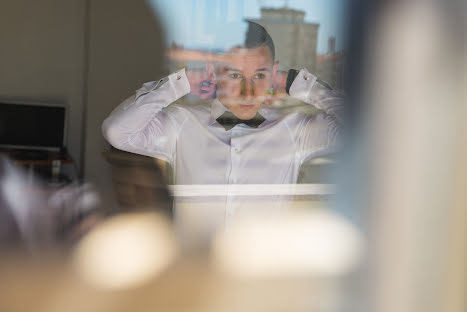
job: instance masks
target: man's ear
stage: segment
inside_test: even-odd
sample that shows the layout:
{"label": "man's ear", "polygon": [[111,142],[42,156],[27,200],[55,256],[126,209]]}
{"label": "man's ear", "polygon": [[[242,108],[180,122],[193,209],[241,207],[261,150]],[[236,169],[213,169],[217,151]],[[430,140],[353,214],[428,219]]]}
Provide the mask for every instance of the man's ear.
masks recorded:
{"label": "man's ear", "polygon": [[279,63],[277,60],[273,65],[272,72],[272,80],[274,80],[274,78],[277,72]]}

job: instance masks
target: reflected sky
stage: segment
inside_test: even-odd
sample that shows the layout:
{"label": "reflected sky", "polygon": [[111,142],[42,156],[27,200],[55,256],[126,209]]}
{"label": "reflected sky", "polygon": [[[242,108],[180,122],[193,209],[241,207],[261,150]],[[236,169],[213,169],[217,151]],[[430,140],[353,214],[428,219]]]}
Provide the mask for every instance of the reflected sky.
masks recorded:
{"label": "reflected sky", "polygon": [[318,35],[318,53],[326,53],[328,37],[336,36],[336,47],[339,51],[344,46],[343,30],[345,11],[345,0],[292,0],[286,1],[282,0],[259,0],[255,1],[235,0],[181,0],[177,1],[147,0],[161,18],[166,26],[168,44],[173,41],[179,44],[183,44],[186,48],[197,49],[204,49],[208,48],[223,49],[228,46],[230,47],[242,41],[242,33],[233,29],[224,36],[216,36],[216,29],[219,23],[237,23],[246,18],[260,18],[260,7],[272,7],[276,8],[283,7],[287,1],[288,8],[305,10],[305,22],[320,23]]}

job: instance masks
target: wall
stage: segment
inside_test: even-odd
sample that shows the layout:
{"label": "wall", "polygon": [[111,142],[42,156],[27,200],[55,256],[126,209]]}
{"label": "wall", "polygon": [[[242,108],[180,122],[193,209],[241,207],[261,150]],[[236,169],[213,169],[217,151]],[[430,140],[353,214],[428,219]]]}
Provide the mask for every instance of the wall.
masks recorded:
{"label": "wall", "polygon": [[2,0],[0,19],[0,99],[8,99],[27,100],[60,103],[66,104],[68,109],[68,134],[66,139],[69,151],[81,168],[83,108],[84,25],[85,2],[81,0],[42,0],[38,1],[18,0]]}
{"label": "wall", "polygon": [[163,39],[162,31],[152,11],[143,0],[39,0],[35,1],[21,0],[3,0],[0,16],[0,98],[27,100],[49,101],[66,104],[69,110],[67,145],[72,156],[77,162],[86,182],[91,182],[101,191],[104,205],[111,207],[115,202],[109,166],[100,153],[110,148],[101,135],[100,125],[113,108],[140,87],[143,82],[157,79],[162,75],[160,67],[163,61],[163,50],[161,46]]}

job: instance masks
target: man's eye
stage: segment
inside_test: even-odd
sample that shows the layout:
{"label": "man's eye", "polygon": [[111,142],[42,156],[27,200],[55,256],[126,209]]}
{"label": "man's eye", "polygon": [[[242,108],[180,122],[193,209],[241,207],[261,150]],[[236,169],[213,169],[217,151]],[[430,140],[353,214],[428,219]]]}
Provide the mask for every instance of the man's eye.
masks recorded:
{"label": "man's eye", "polygon": [[257,73],[254,77],[254,79],[264,79],[265,77],[266,76],[262,73]]}
{"label": "man's eye", "polygon": [[241,75],[237,73],[231,73],[233,74],[229,74],[228,77],[232,79],[237,79],[241,78]]}

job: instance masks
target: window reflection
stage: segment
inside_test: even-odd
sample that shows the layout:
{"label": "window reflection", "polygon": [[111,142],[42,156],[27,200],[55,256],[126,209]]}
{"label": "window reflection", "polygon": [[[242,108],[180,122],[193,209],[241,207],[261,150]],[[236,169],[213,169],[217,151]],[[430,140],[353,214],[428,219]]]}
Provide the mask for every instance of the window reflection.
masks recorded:
{"label": "window reflection", "polygon": [[[262,185],[284,185],[283,190],[290,190],[290,186],[299,183],[333,184],[331,175],[339,146],[340,134],[343,123],[343,96],[341,92],[344,55],[341,42],[338,51],[336,38],[340,33],[324,30],[330,37],[322,43],[318,38],[320,23],[304,18],[313,9],[310,5],[300,8],[257,5],[254,9],[242,2],[198,2],[187,2],[169,5],[153,0],[154,8],[160,8],[169,30],[166,52],[168,76],[146,83],[112,112],[103,124],[104,137],[117,149],[156,158],[165,162],[164,166],[172,168],[171,183],[189,188],[198,184],[209,191],[213,185],[225,185],[227,190],[195,204],[192,199],[175,195],[174,217],[183,241],[196,241],[197,234],[202,236],[195,244],[205,244],[215,232],[227,226],[237,218],[256,214],[270,216],[293,209],[298,201],[295,192],[264,195],[252,195],[250,190]],[[322,194],[318,191],[305,200],[311,209]],[[340,24],[338,13],[334,12],[332,21],[325,20],[324,25]],[[238,185],[246,185],[238,191],[232,191]],[[185,13],[187,19],[180,20],[179,15]],[[328,202],[322,201],[320,207],[325,207]],[[119,192],[127,191],[120,187]]]}

